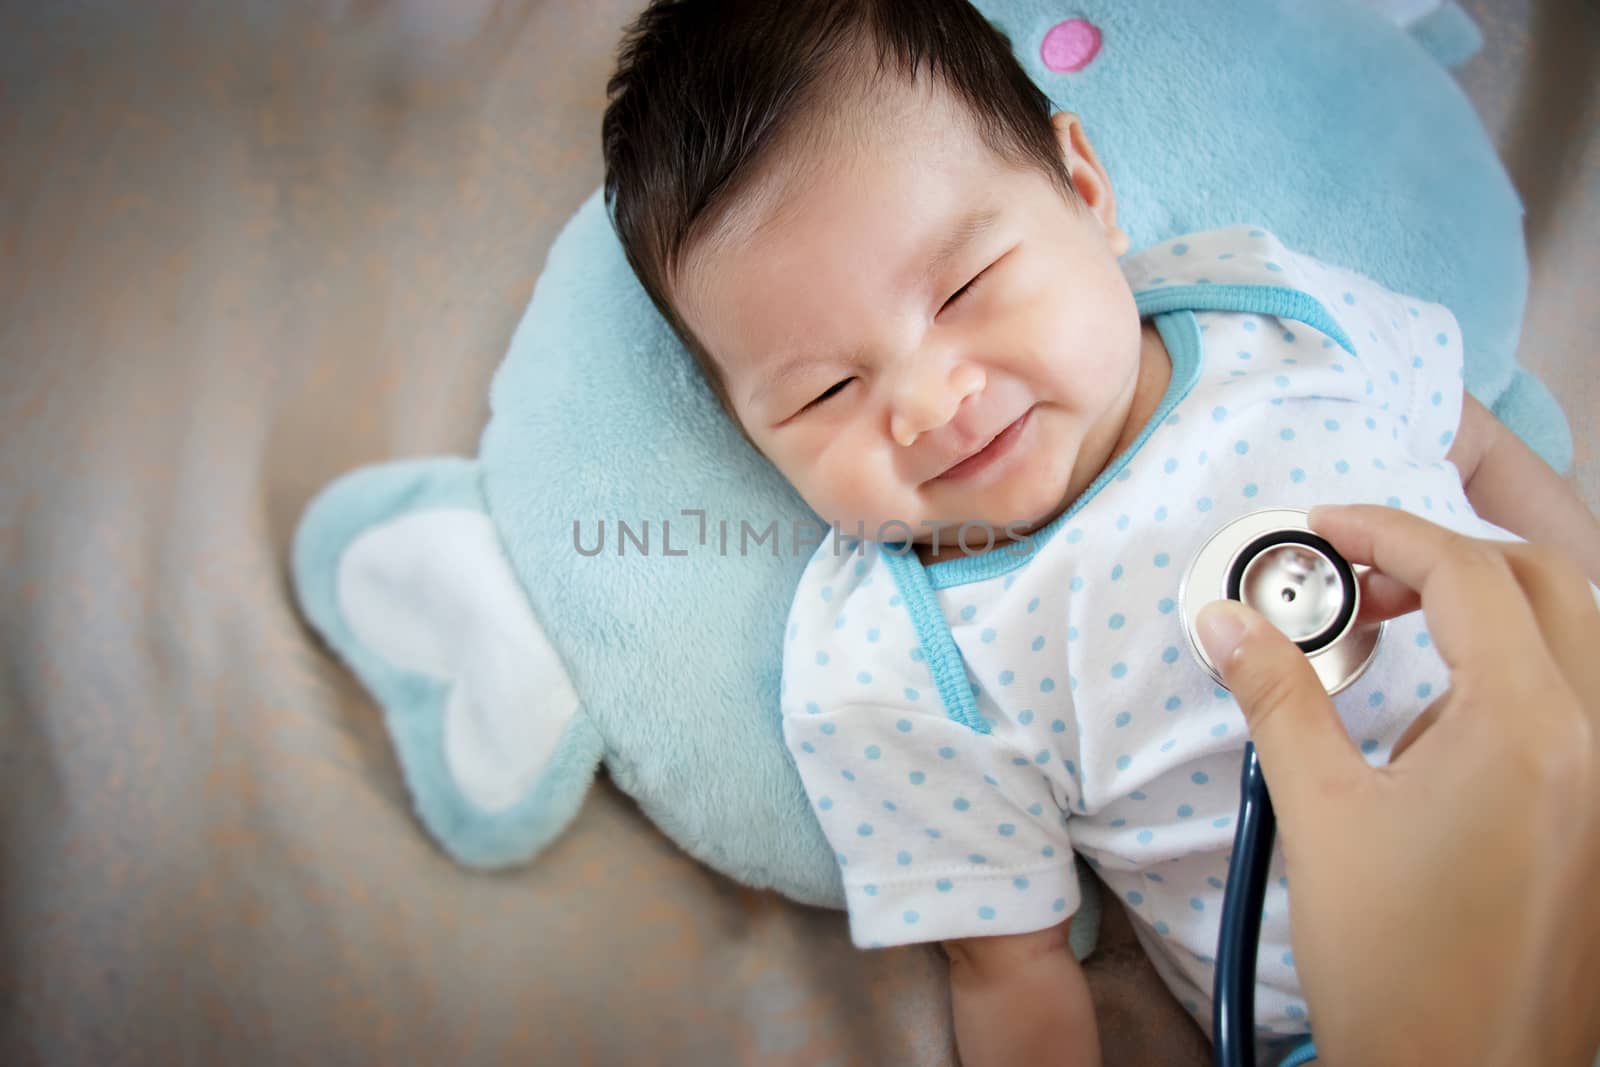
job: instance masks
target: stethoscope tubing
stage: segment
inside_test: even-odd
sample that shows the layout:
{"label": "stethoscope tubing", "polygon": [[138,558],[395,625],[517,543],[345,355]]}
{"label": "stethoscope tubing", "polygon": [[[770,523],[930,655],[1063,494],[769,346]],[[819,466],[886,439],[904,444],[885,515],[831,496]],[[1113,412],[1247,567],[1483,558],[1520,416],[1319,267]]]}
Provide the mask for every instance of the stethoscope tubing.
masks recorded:
{"label": "stethoscope tubing", "polygon": [[1246,743],[1241,771],[1241,798],[1219,933],[1213,1003],[1214,1056],[1217,1067],[1254,1067],[1254,991],[1262,909],[1271,866],[1275,833],[1275,814],[1254,744]]}

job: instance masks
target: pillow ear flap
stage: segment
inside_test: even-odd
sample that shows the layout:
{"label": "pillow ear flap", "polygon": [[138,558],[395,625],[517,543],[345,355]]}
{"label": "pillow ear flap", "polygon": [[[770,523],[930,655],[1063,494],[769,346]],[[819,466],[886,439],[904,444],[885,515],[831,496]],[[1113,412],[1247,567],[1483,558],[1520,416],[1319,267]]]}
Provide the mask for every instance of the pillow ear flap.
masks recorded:
{"label": "pillow ear flap", "polygon": [[571,821],[591,783],[604,747],[560,658],[513,573],[482,495],[479,464],[461,459],[439,458],[363,468],[337,480],[312,501],[295,534],[293,584],[304,616],[379,703],[418,814],[441,846],[462,864],[501,868],[530,859]]}

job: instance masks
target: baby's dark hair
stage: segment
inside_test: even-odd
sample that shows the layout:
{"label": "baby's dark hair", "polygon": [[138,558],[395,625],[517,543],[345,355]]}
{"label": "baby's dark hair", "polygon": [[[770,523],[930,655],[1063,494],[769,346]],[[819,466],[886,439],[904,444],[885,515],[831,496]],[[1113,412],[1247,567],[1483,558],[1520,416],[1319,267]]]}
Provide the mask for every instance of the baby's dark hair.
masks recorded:
{"label": "baby's dark hair", "polygon": [[868,94],[878,78],[891,74],[912,83],[924,71],[965,108],[980,139],[999,159],[1015,167],[1037,169],[1072,199],[1071,183],[1050,122],[1053,105],[1016,60],[1006,37],[965,0],[655,0],[625,32],[609,87],[602,130],[606,201],[627,259],[652,301],[695,359],[719,400],[732,411],[716,363],[683,321],[669,298],[689,248],[715,228],[777,144],[823,115],[840,111],[849,92]]}

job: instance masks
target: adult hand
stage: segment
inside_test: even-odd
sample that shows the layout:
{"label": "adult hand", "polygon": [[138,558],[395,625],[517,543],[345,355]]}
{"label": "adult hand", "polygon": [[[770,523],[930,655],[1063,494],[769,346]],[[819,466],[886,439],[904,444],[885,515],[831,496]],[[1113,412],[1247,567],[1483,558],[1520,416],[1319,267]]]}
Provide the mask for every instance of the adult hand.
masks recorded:
{"label": "adult hand", "polygon": [[1451,672],[1451,684],[1402,737],[1388,765],[1370,768],[1352,742],[1305,657],[1265,619],[1237,602],[1209,605],[1199,617],[1200,638],[1243,709],[1272,794],[1289,875],[1293,948],[1322,1060],[1337,1065],[1442,1063],[1591,1066],[1600,1040],[1600,618],[1589,584],[1571,562],[1530,545],[1471,540],[1399,511],[1374,506],[1314,509],[1309,524],[1352,562],[1374,567],[1373,598],[1390,615],[1422,606],[1435,645]]}

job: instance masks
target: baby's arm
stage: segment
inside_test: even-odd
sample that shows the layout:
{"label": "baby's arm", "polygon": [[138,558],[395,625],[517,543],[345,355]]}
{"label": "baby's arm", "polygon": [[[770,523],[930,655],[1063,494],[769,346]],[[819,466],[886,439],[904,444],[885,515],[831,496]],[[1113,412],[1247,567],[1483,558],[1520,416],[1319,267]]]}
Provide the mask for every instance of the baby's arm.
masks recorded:
{"label": "baby's arm", "polygon": [[943,943],[949,959],[953,1014],[958,1050],[963,1067],[990,1067],[1012,1065],[1099,1065],[1102,1059],[1089,985],[1068,941],[1071,918],[1055,927],[1031,933],[962,939]]}
{"label": "baby's arm", "polygon": [[1600,584],[1600,524],[1561,477],[1481,404],[1469,395],[1464,398],[1461,425],[1447,457],[1458,467],[1468,498],[1481,517],[1532,542],[1545,544],[1573,558],[1593,583]]}

